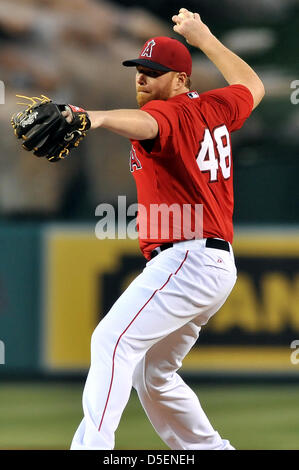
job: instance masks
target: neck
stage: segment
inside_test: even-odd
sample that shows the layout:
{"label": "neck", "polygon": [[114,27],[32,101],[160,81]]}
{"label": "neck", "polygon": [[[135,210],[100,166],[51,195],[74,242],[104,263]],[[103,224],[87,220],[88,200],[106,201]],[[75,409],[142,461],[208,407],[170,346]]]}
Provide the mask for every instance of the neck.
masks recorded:
{"label": "neck", "polygon": [[173,90],[170,95],[169,98],[171,98],[180,94],[186,93],[190,91],[189,88],[185,87],[183,87],[176,90]]}

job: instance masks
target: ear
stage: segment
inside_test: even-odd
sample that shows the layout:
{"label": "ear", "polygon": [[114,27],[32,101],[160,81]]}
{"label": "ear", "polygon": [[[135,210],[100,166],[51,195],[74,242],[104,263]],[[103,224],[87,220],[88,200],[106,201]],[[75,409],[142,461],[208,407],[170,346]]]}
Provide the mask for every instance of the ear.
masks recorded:
{"label": "ear", "polygon": [[177,75],[177,81],[178,87],[185,86],[185,85],[187,78],[188,78],[186,73],[184,72],[179,72]]}

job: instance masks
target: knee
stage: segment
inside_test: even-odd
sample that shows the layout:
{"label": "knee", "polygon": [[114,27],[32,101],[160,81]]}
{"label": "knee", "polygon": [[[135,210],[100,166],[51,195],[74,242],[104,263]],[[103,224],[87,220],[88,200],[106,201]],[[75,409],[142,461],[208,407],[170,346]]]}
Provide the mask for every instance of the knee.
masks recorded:
{"label": "knee", "polygon": [[155,364],[150,364],[145,361],[147,360],[142,360],[137,366],[134,372],[133,379],[133,386],[139,394],[145,394],[152,396],[160,395],[168,384],[171,377],[171,374],[165,372],[160,370]]}
{"label": "knee", "polygon": [[94,358],[101,359],[103,356],[113,358],[116,354],[118,359],[127,362],[130,360],[134,365],[140,358],[137,352],[134,351],[134,344],[129,337],[122,336],[120,329],[113,324],[105,317],[97,326],[91,336],[91,357]]}
{"label": "knee", "polygon": [[91,338],[91,357],[93,357],[105,354],[111,354],[115,345],[116,341],[115,336],[111,330],[105,326],[105,322],[102,320],[97,326],[93,332]]}

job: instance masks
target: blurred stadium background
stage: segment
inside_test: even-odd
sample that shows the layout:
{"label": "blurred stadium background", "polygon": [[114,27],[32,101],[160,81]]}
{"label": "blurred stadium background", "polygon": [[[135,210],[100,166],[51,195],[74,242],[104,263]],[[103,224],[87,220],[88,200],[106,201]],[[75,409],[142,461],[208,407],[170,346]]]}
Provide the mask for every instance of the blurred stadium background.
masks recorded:
{"label": "blurred stadium background", "polygon": [[[199,12],[217,37],[252,65],[264,81],[267,96],[240,132],[233,135],[236,234],[234,246],[239,274],[238,282],[226,304],[201,333],[198,344],[186,359],[182,371],[185,380],[193,386],[214,426],[239,449],[299,449],[299,357],[295,348],[299,346],[299,187],[298,183],[299,109],[294,81],[299,79],[297,44],[299,21],[299,0],[200,0],[143,2],[124,0],[112,2],[88,0],[0,0],[0,79],[5,85],[5,100],[0,106],[0,256],[0,449],[67,449],[81,417],[81,394],[89,363],[90,333],[128,283],[145,264],[134,240],[97,240],[95,208],[102,202],[113,204],[117,211],[117,196],[126,195],[128,205],[136,201],[135,185],[128,169],[129,142],[105,131],[92,132],[68,162],[50,164],[19,149],[10,126],[10,115],[18,109],[15,94],[37,96],[44,94],[59,102],[70,102],[88,109],[135,108],[134,72],[121,66],[121,60],[134,57],[148,37],[160,35],[174,36],[170,18],[182,6]],[[133,392],[117,434],[117,448],[160,449],[166,448],[152,430]],[[192,84],[199,92],[226,85],[219,73],[200,52],[190,48],[194,62]]]}

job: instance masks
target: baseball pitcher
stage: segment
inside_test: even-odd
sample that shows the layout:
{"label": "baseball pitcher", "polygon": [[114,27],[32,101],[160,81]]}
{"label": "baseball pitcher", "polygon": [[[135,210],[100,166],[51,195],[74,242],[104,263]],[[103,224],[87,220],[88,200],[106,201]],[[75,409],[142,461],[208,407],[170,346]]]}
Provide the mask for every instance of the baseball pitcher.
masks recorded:
{"label": "baseball pitcher", "polygon": [[[100,111],[88,111],[69,105],[57,105],[46,98],[34,99],[27,109],[11,118],[17,136],[23,140],[23,146],[37,155],[55,162],[65,158],[90,130],[105,128],[130,140],[132,145],[129,166],[137,186],[139,244],[146,261],[145,269],[129,286],[95,329],[91,341],[91,363],[83,394],[84,416],[73,438],[71,449],[114,449],[114,437],[133,385],[149,419],[162,440],[172,449],[217,450],[234,450],[233,443],[219,435],[207,418],[196,395],[177,373],[184,358],[197,340],[200,330],[221,307],[230,293],[236,281],[236,270],[232,245],[233,237],[233,167],[230,134],[240,128],[264,96],[264,85],[250,66],[221,43],[203,22],[198,14],[183,8],[172,18],[174,31],[183,37],[189,45],[199,49],[214,63],[229,85],[200,94],[191,88],[192,59],[188,50],[182,42],[168,37],[155,37],[148,40],[141,50],[138,58],[124,61],[123,66],[136,67],[136,92],[139,109]],[[150,216],[153,207],[163,205],[174,208],[167,234],[160,220]],[[181,217],[185,207],[189,208],[188,218]],[[202,217],[197,221],[198,207],[202,208]],[[184,231],[187,218],[190,223],[189,232]]]}

